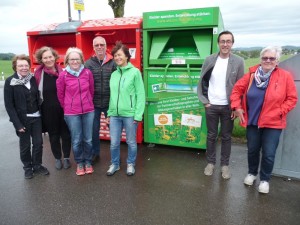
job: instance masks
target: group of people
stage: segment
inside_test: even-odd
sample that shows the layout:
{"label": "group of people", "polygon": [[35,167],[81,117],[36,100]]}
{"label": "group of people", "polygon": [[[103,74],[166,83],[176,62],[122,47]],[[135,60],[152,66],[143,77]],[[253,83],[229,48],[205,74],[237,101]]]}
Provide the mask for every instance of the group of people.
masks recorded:
{"label": "group of people", "polygon": [[216,159],[216,146],[218,135],[220,129],[221,143],[221,174],[224,179],[229,179],[231,175],[229,168],[231,149],[231,137],[235,118],[239,118],[241,126],[246,127],[246,133],[248,153],[248,173],[244,180],[244,185],[252,186],[259,172],[260,182],[258,187],[258,191],[265,194],[269,192],[269,182],[274,165],[276,150],[278,146],[281,132],[286,126],[286,121],[287,113],[295,107],[297,102],[297,93],[295,84],[292,76],[289,72],[277,67],[283,50],[279,47],[273,46],[269,46],[263,49],[260,54],[260,64],[249,68],[249,72],[244,75],[244,60],[240,57],[231,53],[231,49],[234,43],[234,35],[229,31],[224,31],[219,34],[218,39],[219,52],[211,55],[207,57],[202,67],[202,72],[197,91],[199,99],[205,107],[207,128],[207,142],[206,157],[208,163],[204,170],[204,174],[208,176],[212,175],[215,169]]}
{"label": "group of people", "polygon": [[[12,63],[15,74],[8,78],[5,83],[4,93],[6,109],[19,137],[21,160],[24,166],[25,178],[32,178],[34,173],[49,174],[48,170],[42,165],[42,132],[48,132],[52,151],[55,158],[55,168],[70,168],[70,152],[72,147],[75,160],[77,164],[76,174],[81,175],[93,173],[93,164],[100,160],[100,146],[99,133],[101,112],[106,117],[110,130],[111,143],[110,147],[111,157],[111,164],[107,172],[108,177],[120,169],[120,141],[121,131],[125,128],[127,145],[128,143],[127,175],[134,175],[137,150],[136,136],[137,126],[142,119],[145,106],[145,92],[141,72],[130,63],[130,57],[129,49],[120,42],[116,42],[111,54],[107,53],[106,40],[102,37],[95,37],[93,41],[93,47],[95,55],[85,62],[82,51],[77,48],[69,48],[66,53],[64,62],[65,71],[57,65],[58,53],[50,47],[43,47],[36,52],[36,59],[41,65],[35,72],[34,77],[30,72],[30,60],[28,56],[19,55],[14,58]],[[199,99],[205,107],[207,130],[207,145],[206,154],[208,163],[204,170],[205,175],[210,176],[214,173],[216,161],[216,147],[219,131],[221,138],[221,174],[224,179],[228,179],[232,176],[229,167],[231,151],[231,137],[235,118],[239,119],[242,126],[246,127],[247,134],[248,160],[248,173],[244,180],[245,184],[251,186],[257,178],[259,167],[260,183],[257,190],[262,193],[269,193],[269,182],[273,168],[276,150],[278,145],[281,132],[286,126],[286,114],[295,107],[297,102],[297,91],[291,74],[278,66],[282,51],[280,47],[270,46],[263,49],[260,54],[260,64],[250,68],[248,73],[244,74],[244,60],[231,52],[234,41],[234,35],[229,31],[224,31],[219,34],[218,39],[219,52],[211,55],[206,58],[203,64],[197,90]],[[31,137],[32,139],[32,154],[31,151]]]}
{"label": "group of people", "polygon": [[76,173],[78,176],[94,173],[93,164],[98,162],[100,158],[100,148],[99,133],[101,112],[107,119],[107,124],[110,124],[111,148],[111,164],[107,172],[108,177],[112,175],[119,169],[120,157],[120,136],[124,127],[128,148],[127,169],[126,173],[130,176],[135,174],[135,164],[137,152],[136,133],[138,123],[141,121],[145,106],[145,94],[143,81],[140,71],[130,63],[130,55],[128,47],[119,41],[112,50],[112,55],[106,52],[106,40],[102,37],[98,36],[93,39],[93,48],[96,54],[84,63],[84,57],[82,52],[79,48],[71,47],[67,50],[64,60],[65,69],[64,70],[57,64],[58,54],[53,48],[45,46],[37,50],[35,56],[40,66],[35,70],[34,75],[30,73],[31,63],[29,56],[23,55],[18,55],[13,58],[12,65],[15,73],[5,81],[4,92],[4,98],[6,110],[19,138],[20,156],[25,173],[25,179],[31,179],[37,173],[49,175],[48,169],[42,165],[43,143],[42,133],[48,132],[51,149],[55,160],[55,166],[59,171],[63,168],[67,169],[71,167],[70,156],[71,148],[73,151],[74,159],[76,163]]}

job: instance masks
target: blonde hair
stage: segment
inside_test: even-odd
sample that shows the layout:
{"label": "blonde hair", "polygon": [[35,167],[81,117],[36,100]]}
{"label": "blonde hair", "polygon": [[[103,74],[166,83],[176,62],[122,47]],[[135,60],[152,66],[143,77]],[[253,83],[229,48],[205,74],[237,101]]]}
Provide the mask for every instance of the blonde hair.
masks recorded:
{"label": "blonde hair", "polygon": [[69,59],[69,55],[72,53],[74,53],[74,52],[79,54],[81,62],[81,64],[84,64],[84,59],[82,50],[76,47],[69,47],[67,51],[64,59],[64,63],[66,66],[70,64],[68,63]]}

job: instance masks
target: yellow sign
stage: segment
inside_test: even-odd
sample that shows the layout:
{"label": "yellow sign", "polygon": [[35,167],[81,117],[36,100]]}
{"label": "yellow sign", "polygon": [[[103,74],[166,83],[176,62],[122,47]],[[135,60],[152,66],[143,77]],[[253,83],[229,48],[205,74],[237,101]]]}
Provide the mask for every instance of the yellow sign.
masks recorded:
{"label": "yellow sign", "polygon": [[84,1],[82,0],[74,0],[74,9],[77,10],[84,11]]}

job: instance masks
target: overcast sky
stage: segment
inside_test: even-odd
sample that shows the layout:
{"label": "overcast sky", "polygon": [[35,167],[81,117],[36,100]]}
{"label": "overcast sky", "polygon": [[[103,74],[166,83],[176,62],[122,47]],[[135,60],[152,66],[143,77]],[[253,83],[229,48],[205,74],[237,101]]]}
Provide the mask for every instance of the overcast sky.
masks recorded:
{"label": "overcast sky", "polygon": [[[241,0],[126,0],[125,11],[125,17],[132,16],[142,16],[143,12],[210,7],[214,6],[219,6],[222,14],[225,29],[232,31],[235,36],[235,43],[234,47],[248,47],[274,45],[291,45],[300,46],[300,0],[287,0],[283,1],[269,0],[253,0],[249,1]],[[0,22],[1,31],[0,38],[0,53],[12,52],[17,54],[22,53],[28,54],[27,39],[26,32],[40,24],[62,23],[68,21],[68,0],[0,0],[0,13],[1,17]],[[82,20],[96,19],[113,18],[113,14],[112,10],[108,4],[108,0],[84,0],[85,8],[81,16]],[[72,16],[74,20],[78,20],[78,12],[73,9],[73,0],[71,0]]]}

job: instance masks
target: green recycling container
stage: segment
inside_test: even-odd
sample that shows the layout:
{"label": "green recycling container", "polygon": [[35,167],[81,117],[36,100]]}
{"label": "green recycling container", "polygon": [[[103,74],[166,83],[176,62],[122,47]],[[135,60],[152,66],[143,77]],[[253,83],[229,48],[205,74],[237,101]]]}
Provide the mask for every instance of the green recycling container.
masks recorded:
{"label": "green recycling container", "polygon": [[223,29],[223,23],[220,11],[218,7],[203,8],[153,12],[149,12],[143,13],[143,70],[146,95],[146,105],[144,117],[144,141],[150,143],[202,149],[206,149],[206,140],[207,132],[204,106],[199,101],[197,95],[197,85],[200,78],[201,67],[206,57],[213,53],[218,51],[217,40],[218,35]]}

